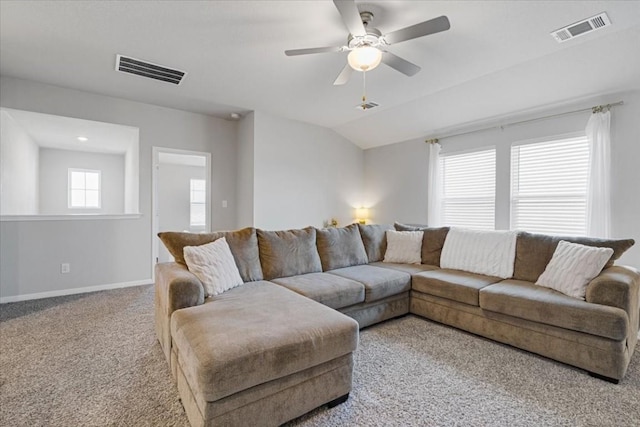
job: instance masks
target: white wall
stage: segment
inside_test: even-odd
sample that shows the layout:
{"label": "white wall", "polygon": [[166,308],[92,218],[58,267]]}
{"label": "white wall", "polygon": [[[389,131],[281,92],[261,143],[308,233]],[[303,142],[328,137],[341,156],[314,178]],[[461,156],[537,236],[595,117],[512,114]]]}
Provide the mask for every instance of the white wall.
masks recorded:
{"label": "white wall", "polygon": [[[120,214],[124,212],[124,155],[100,153],[94,153],[44,148],[40,148],[40,172],[39,176],[40,192],[40,215],[60,215],[86,213],[113,214]],[[99,170],[101,174],[101,207],[97,209],[69,209],[68,204],[68,172],[70,168],[78,169]]]}
{"label": "white wall", "polygon": [[333,131],[321,127],[276,117],[256,110],[254,118],[254,223],[256,227],[275,230],[310,226],[323,227],[323,222],[333,217],[343,226],[355,220],[355,209],[362,203],[363,153],[361,149]]}
{"label": "white wall", "polygon": [[366,150],[364,152],[364,203],[366,207],[370,207],[369,212],[371,222],[381,224],[392,224],[396,221],[406,223],[427,224],[427,172],[428,148],[423,140],[415,140]]}
{"label": "white wall", "polygon": [[[640,185],[640,169],[637,164],[640,157],[640,91],[631,91],[586,99],[562,107],[538,111],[528,117],[537,117],[624,100],[625,105],[612,109],[612,233],[614,237],[635,239],[637,243],[622,258],[619,262],[640,268],[640,199],[638,189]],[[373,204],[371,211],[377,222],[389,222],[395,220],[411,222],[428,222],[426,211],[427,170],[428,155],[424,138],[365,151],[365,192]],[[493,129],[441,140],[443,154],[495,145],[497,151],[496,192],[496,228],[508,229],[510,158],[510,144],[514,142],[565,134],[584,130],[591,112],[568,115],[521,125]],[[507,123],[514,120],[503,118],[500,122]],[[528,116],[518,116],[516,120],[524,120]],[[476,124],[477,128],[483,128],[482,124]]]}
{"label": "white wall", "polygon": [[32,215],[37,214],[39,209],[38,200],[39,193],[38,182],[39,154],[39,147],[22,127],[5,111],[0,111],[0,215]]}
{"label": "white wall", "polygon": [[254,138],[255,134],[254,129],[255,113],[251,112],[240,120],[238,130],[238,165],[236,173],[237,175],[237,212],[238,214],[237,227],[241,228],[254,225]]}
{"label": "white wall", "polygon": [[[236,123],[203,115],[84,92],[3,76],[0,80],[0,105],[4,107],[133,126],[140,129],[140,218],[113,220],[84,220],[72,219],[57,221],[1,221],[0,226],[0,298],[94,286],[143,281],[151,279],[151,180],[152,146],[159,146],[212,153],[212,229],[230,229],[236,226],[236,151],[237,127]],[[63,261],[71,264],[71,274],[60,274],[60,265]],[[222,208],[222,200],[228,200],[228,208]]]}

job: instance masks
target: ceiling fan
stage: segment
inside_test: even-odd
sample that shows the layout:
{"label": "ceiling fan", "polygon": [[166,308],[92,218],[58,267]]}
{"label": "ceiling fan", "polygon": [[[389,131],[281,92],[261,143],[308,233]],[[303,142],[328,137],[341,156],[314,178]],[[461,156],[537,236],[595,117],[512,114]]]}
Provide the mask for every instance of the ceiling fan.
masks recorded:
{"label": "ceiling fan", "polygon": [[378,29],[368,26],[373,18],[373,13],[367,11],[359,12],[354,0],[332,0],[339,12],[345,25],[350,33],[347,40],[347,45],[336,47],[326,47],[286,50],[285,55],[290,56],[332,52],[342,52],[349,51],[348,62],[339,74],[333,84],[338,85],[346,84],[354,70],[365,72],[373,69],[378,66],[381,62],[398,71],[408,76],[412,76],[420,71],[420,67],[386,50],[387,46],[409,40],[448,30],[450,26],[447,16],[442,16],[382,35]]}

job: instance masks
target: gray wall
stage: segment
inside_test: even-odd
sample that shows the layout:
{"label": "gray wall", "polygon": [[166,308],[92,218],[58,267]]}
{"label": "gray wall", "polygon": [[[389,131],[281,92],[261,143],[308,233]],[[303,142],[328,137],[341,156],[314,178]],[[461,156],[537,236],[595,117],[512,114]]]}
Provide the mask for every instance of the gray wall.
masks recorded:
{"label": "gray wall", "polygon": [[255,113],[251,112],[240,120],[238,130],[238,165],[236,173],[237,175],[237,208],[238,218],[237,227],[241,228],[254,225],[254,140],[255,134],[254,129]]}
{"label": "gray wall", "polygon": [[[3,76],[0,80],[0,104],[4,107],[133,126],[140,128],[140,206],[141,218],[112,220],[71,219],[56,221],[4,221],[0,223],[0,296],[5,297],[94,286],[147,280],[151,278],[151,180],[152,146],[159,146],[212,153],[212,229],[230,229],[236,227],[236,153],[237,123],[208,116],[74,90]],[[71,274],[60,274],[60,265],[63,261],[71,264]],[[228,208],[222,208],[222,200],[228,200]]]}
{"label": "gray wall", "polygon": [[39,209],[38,200],[39,192],[38,183],[39,147],[22,127],[5,111],[0,111],[0,120],[0,215],[32,215],[37,214]]}
{"label": "gray wall", "polygon": [[254,222],[256,227],[268,229],[282,229],[312,226],[322,227],[324,221],[334,217],[343,225],[351,223],[355,220],[355,209],[362,203],[363,151],[345,138],[328,129],[296,121],[289,120],[256,111],[254,115]]}
{"label": "gray wall", "polygon": [[[620,262],[640,268],[640,199],[638,191],[640,184],[640,169],[637,164],[640,157],[640,91],[630,91],[610,95],[590,98],[559,108],[549,109],[525,116],[518,116],[516,120],[522,120],[624,100],[624,106],[613,108],[611,125],[612,145],[612,232],[614,237],[633,238],[638,243],[624,254]],[[395,220],[411,222],[428,222],[426,205],[428,156],[426,145],[422,139],[371,149],[365,151],[365,193],[372,204],[371,212],[377,222],[389,222]],[[590,111],[544,120],[536,121],[525,124],[478,132],[458,137],[446,138],[441,141],[443,154],[490,146],[495,146],[497,155],[496,188],[496,229],[507,229],[509,225],[509,210],[510,144],[514,142],[584,131]],[[504,124],[515,120],[504,118]],[[476,124],[477,128],[482,128],[482,124]]]}
{"label": "gray wall", "polygon": [[[40,199],[40,215],[60,215],[86,213],[113,214],[120,214],[124,212],[124,164],[125,158],[124,154],[116,154],[94,153],[54,149],[48,148],[40,148],[40,172],[39,177]],[[96,170],[101,170],[101,209],[68,209],[68,168]]]}

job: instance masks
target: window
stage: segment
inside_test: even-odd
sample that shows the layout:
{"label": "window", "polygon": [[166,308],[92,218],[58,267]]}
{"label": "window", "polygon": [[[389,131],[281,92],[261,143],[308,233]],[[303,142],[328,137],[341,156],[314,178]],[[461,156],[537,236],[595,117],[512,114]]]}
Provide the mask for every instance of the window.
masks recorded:
{"label": "window", "polygon": [[588,181],[589,147],[586,136],[583,136],[528,144],[511,146],[511,228],[550,234],[565,234],[582,235],[586,234],[586,202]]}
{"label": "window", "polygon": [[496,155],[495,148],[468,153],[440,156],[440,168],[442,188],[442,208],[441,216],[443,225],[493,230],[495,226],[495,197]]}
{"label": "window", "polygon": [[193,227],[202,227],[206,226],[206,181],[202,179],[190,179],[190,225]]}
{"label": "window", "polygon": [[99,209],[101,206],[101,171],[95,170],[74,169],[70,168],[68,171],[68,208],[92,208]]}

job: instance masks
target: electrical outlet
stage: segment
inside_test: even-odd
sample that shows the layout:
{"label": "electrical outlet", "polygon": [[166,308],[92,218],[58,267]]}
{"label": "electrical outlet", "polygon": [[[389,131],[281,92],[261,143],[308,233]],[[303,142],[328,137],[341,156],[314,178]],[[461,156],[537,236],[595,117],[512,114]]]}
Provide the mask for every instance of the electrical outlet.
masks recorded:
{"label": "electrical outlet", "polygon": [[62,263],[60,266],[60,270],[61,274],[66,274],[70,273],[70,264],[68,263]]}

